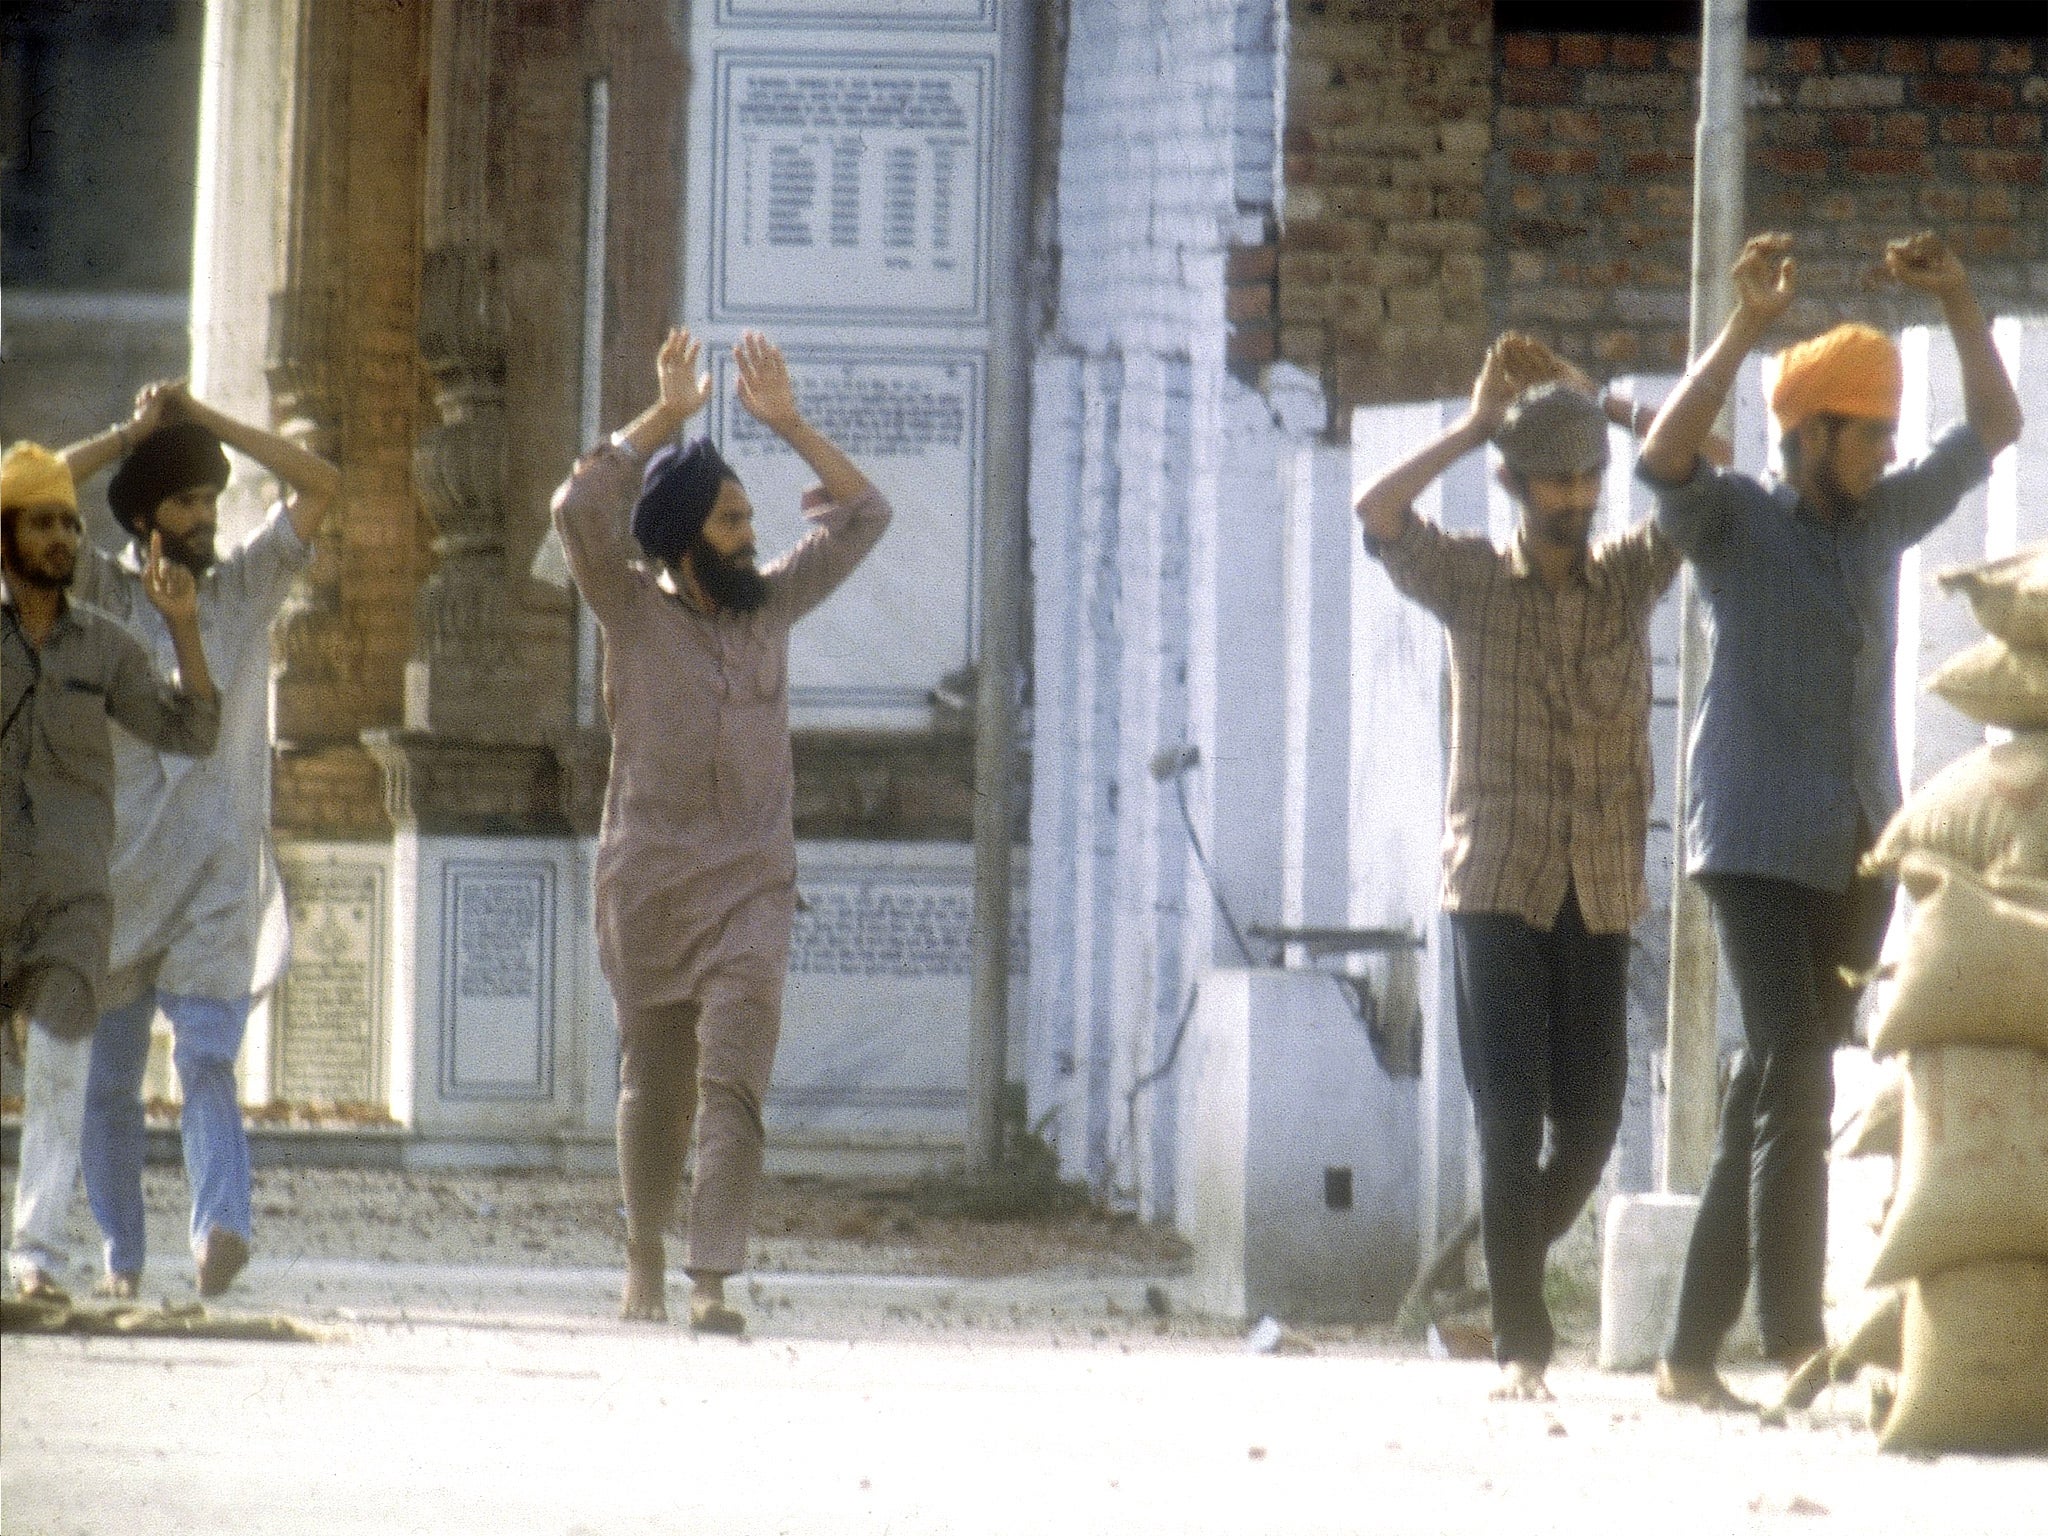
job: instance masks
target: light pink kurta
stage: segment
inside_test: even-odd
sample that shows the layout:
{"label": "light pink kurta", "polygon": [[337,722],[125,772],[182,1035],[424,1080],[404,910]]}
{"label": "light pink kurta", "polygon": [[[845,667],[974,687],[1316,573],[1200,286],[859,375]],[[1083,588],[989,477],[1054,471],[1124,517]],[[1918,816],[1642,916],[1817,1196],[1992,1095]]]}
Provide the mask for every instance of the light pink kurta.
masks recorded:
{"label": "light pink kurta", "polygon": [[806,513],[813,526],[793,549],[764,569],[770,597],[754,614],[706,613],[663,587],[628,529],[630,508],[640,486],[641,464],[633,455],[609,445],[586,460],[556,494],[553,513],[577,586],[605,635],[603,695],[614,741],[595,875],[596,924],[601,964],[621,1012],[697,998],[707,977],[728,968],[780,981],[787,958],[794,902],[793,772],[788,723],[787,651],[790,626],[830,595],[880,539],[891,517],[887,501],[876,491]]}

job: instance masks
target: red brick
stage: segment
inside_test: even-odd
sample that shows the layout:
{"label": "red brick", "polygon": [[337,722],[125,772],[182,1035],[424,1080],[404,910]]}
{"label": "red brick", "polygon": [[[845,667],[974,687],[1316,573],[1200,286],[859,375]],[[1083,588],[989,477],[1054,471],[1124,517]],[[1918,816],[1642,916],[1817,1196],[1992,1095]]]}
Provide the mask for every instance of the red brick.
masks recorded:
{"label": "red brick", "polygon": [[2040,114],[2014,113],[1997,115],[1992,121],[1992,142],[2002,147],[2012,148],[2039,143],[2043,136],[2043,122]]}
{"label": "red brick", "polygon": [[1881,52],[1880,44],[1874,40],[1855,38],[1839,39],[1835,46],[1835,54],[1842,68],[1854,72],[1872,71],[1878,68]]}
{"label": "red brick", "polygon": [[1599,67],[1607,61],[1608,41],[1606,37],[1594,34],[1564,34],[1557,39],[1557,56],[1559,64],[1568,68],[1590,69]]}
{"label": "red brick", "polygon": [[1277,248],[1272,243],[1254,246],[1242,246],[1231,249],[1227,257],[1226,278],[1233,283],[1271,280],[1277,272]]}
{"label": "red brick", "polygon": [[1502,57],[1504,65],[1511,69],[1544,69],[1550,67],[1554,58],[1554,46],[1549,37],[1515,33],[1504,35],[1502,39]]}
{"label": "red brick", "polygon": [[2011,219],[2014,215],[2014,202],[2011,194],[2005,187],[1978,187],[1971,192],[1971,214],[1978,219],[1997,220]]}
{"label": "red brick", "polygon": [[1988,119],[1981,113],[1947,113],[1942,116],[1940,123],[1940,137],[1943,143],[1965,145],[1984,145],[1989,142]]}
{"label": "red brick", "polygon": [[1608,183],[1601,186],[1595,195],[1595,207],[1597,212],[1606,217],[1618,217],[1630,215],[1635,211],[1635,192],[1630,186]]}
{"label": "red brick", "polygon": [[1620,36],[1612,41],[1613,63],[1619,67],[1634,69],[1649,69],[1658,67],[1660,49],[1656,39],[1646,37]]}
{"label": "red brick", "polygon": [[1946,40],[1937,43],[1934,52],[1934,68],[1940,72],[1954,74],[1975,74],[1983,68],[1983,48],[1978,42],[1963,40]]}
{"label": "red brick", "polygon": [[1496,137],[1502,143],[1535,141],[1544,134],[1546,114],[1526,108],[1502,107],[1496,117]]}
{"label": "red brick", "polygon": [[1232,284],[1226,292],[1226,319],[1233,324],[1270,319],[1273,309],[1273,287],[1269,284]]}
{"label": "red brick", "polygon": [[1814,149],[1775,148],[1762,150],[1755,156],[1758,163],[1782,176],[1811,177],[1825,175],[1829,166],[1829,156],[1825,151]]}
{"label": "red brick", "polygon": [[1976,181],[2036,185],[2043,181],[2044,156],[2040,153],[1976,152],[1963,156],[1967,176]]}
{"label": "red brick", "polygon": [[1829,119],[1829,135],[1836,144],[1851,147],[1868,147],[1875,139],[1877,126],[1875,115],[1869,113],[1839,113]]}
{"label": "red brick", "polygon": [[1540,212],[1545,204],[1544,192],[1539,186],[1529,183],[1521,183],[1513,187],[1510,195],[1512,205],[1516,212],[1526,214]]}
{"label": "red brick", "polygon": [[1927,114],[1914,112],[1887,113],[1880,121],[1880,135],[1883,142],[1897,147],[1914,148],[1926,147],[1930,141],[1930,126]]}
{"label": "red brick", "polygon": [[2005,82],[1965,77],[1929,76],[1914,82],[1914,98],[1920,103],[1936,106],[1998,110],[2010,108],[2014,103],[2013,87]]}
{"label": "red brick", "polygon": [[1909,217],[1912,205],[1910,196],[1905,190],[1893,188],[1881,188],[1865,193],[1864,201],[1869,218],[1883,225],[1897,225]]}
{"label": "red brick", "polygon": [[1237,329],[1231,332],[1226,341],[1227,360],[1248,363],[1269,363],[1277,359],[1277,334],[1268,326]]}
{"label": "red brick", "polygon": [[1819,114],[1807,112],[1776,112],[1766,117],[1764,137],[1771,143],[1792,146],[1807,146],[1817,143],[1821,137],[1825,122]]}
{"label": "red brick", "polygon": [[1837,191],[1823,196],[1814,205],[1814,216],[1832,222],[1840,223],[1854,219],[1856,215],[1856,200],[1850,193]]}
{"label": "red brick", "polygon": [[1896,74],[1908,74],[1924,72],[1930,67],[1930,51],[1926,42],[1918,40],[1892,40],[1885,45],[1884,66],[1886,72]]}
{"label": "red brick", "polygon": [[1583,109],[1561,108],[1548,113],[1550,137],[1555,143],[1577,145],[1599,145],[1604,136],[1600,115]]}
{"label": "red brick", "polygon": [[1513,150],[1509,156],[1510,167],[1516,174],[1540,177],[1567,175],[1592,175],[1598,171],[1598,156],[1593,150],[1579,149],[1575,150]]}
{"label": "red brick", "polygon": [[1923,215],[1940,220],[1957,220],[1967,216],[1969,209],[1969,198],[1961,191],[1953,187],[1929,186],[1921,189],[1919,195],[1919,206]]}
{"label": "red brick", "polygon": [[1641,188],[1641,200],[1649,215],[1674,223],[1686,223],[1691,219],[1692,191],[1690,187],[1667,184],[1658,184]]}
{"label": "red brick", "polygon": [[1696,39],[1682,38],[1668,42],[1666,49],[1667,57],[1672,68],[1688,75],[1697,74],[1700,67],[1700,48]]}
{"label": "red brick", "polygon": [[1668,150],[1655,150],[1628,154],[1624,161],[1624,173],[1631,178],[1691,174],[1693,167],[1693,155]]}
{"label": "red brick", "polygon": [[2009,256],[2016,253],[2018,246],[2017,232],[2009,225],[1981,225],[1968,230],[1959,242],[1963,254],[1971,256]]}
{"label": "red brick", "polygon": [[1501,100],[1506,103],[1528,105],[1568,105],[1576,99],[1576,76],[1557,70],[1527,70],[1506,74],[1500,82]]}
{"label": "red brick", "polygon": [[1486,198],[1483,192],[1471,189],[1445,189],[1435,193],[1434,212],[1439,219],[1463,219],[1478,220],[1483,218],[1486,210]]}
{"label": "red brick", "polygon": [[1640,355],[1640,339],[1633,330],[1609,330],[1598,333],[1593,344],[1593,354],[1603,362],[1614,365],[1626,365],[1636,362]]}
{"label": "red brick", "polygon": [[1814,73],[1822,69],[1825,62],[1824,48],[1820,40],[1812,38],[1798,38],[1784,41],[1779,65],[1785,70],[1798,73]]}
{"label": "red brick", "polygon": [[2034,60],[2034,45],[2026,40],[2011,39],[1994,41],[1990,46],[1988,68],[1993,73],[2025,74],[2032,69]]}
{"label": "red brick", "polygon": [[1890,176],[1926,176],[1931,174],[1931,159],[1924,151],[1898,149],[1858,149],[1849,151],[1847,158],[1848,171],[1857,175]]}
{"label": "red brick", "polygon": [[1647,148],[1656,142],[1656,116],[1648,112],[1610,110],[1602,114],[1607,137],[1613,144],[1629,149]]}

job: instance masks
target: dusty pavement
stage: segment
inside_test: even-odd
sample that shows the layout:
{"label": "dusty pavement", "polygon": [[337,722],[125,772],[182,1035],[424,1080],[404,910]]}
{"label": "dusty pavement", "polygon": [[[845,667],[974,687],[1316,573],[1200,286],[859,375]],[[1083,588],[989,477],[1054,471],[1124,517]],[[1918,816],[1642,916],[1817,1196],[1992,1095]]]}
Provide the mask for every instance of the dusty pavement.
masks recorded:
{"label": "dusty pavement", "polygon": [[[1179,1313],[1177,1244],[1136,1224],[1081,1216],[1030,1229],[931,1214],[899,1188],[776,1182],[765,1202],[747,1296],[756,1335],[741,1344],[615,1322],[616,1203],[609,1181],[262,1170],[257,1263],[227,1299],[238,1310],[286,1310],[321,1329],[319,1344],[6,1337],[0,1344],[0,1531],[48,1536],[159,1530],[183,1533],[717,1533],[1300,1532],[1615,1533],[2011,1533],[2048,1531],[2048,1461],[1881,1458],[1861,1425],[1862,1393],[1840,1388],[1787,1430],[1657,1405],[1644,1378],[1588,1370],[1582,1342],[1567,1352],[1555,1407],[1487,1404],[1490,1366],[1433,1360],[1388,1333],[1320,1332],[1313,1358],[1248,1356],[1234,1330]],[[185,1299],[176,1173],[151,1171],[153,1298]]]}

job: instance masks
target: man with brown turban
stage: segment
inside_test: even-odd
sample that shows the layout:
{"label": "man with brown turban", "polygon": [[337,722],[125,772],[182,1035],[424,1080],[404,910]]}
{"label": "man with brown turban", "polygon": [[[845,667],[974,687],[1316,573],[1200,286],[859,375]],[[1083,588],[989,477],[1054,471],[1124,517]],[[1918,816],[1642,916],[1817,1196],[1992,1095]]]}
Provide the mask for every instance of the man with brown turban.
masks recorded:
{"label": "man with brown turban", "polygon": [[112,911],[107,882],[115,821],[112,722],[160,751],[190,755],[211,751],[219,728],[219,703],[201,642],[195,581],[153,538],[140,574],[143,595],[163,621],[180,683],[166,683],[147,651],[104,614],[68,596],[84,534],[72,475],[62,459],[37,445],[21,442],[0,458],[0,700],[0,1023],[8,1052],[22,1059],[24,1104],[9,1269],[23,1295],[62,1293],[56,1277],[67,1263],[62,1236],[79,1168],[79,1143],[93,1033],[106,976]]}
{"label": "man with brown turban", "polygon": [[629,1256],[621,1315],[645,1321],[666,1318],[664,1228],[675,1207],[694,1121],[697,1147],[688,1204],[689,1323],[696,1332],[741,1333],[745,1319],[724,1300],[724,1280],[744,1267],[764,1149],[762,1110],[777,1042],[795,899],[794,784],[788,722],[787,652],[791,626],[840,586],[881,537],[891,517],[887,502],[845,454],[803,419],[781,353],[756,332],[735,347],[739,403],[807,463],[822,484],[804,500],[812,528],[792,550],[757,570],[750,503],[740,482],[707,440],[679,450],[671,440],[709,398],[710,378],[697,372],[699,345],[680,329],[669,334],[655,358],[660,400],[577,465],[554,499],[554,516],[577,587],[604,631],[604,699],[614,741],[594,880],[599,958],[617,1008],[621,1053],[617,1132]]}
{"label": "man with brown turban", "polygon": [[1892,906],[1889,885],[1857,875],[1858,860],[1901,802],[1892,691],[1901,555],[1942,522],[2021,431],[2021,410],[1961,264],[1934,235],[1893,241],[1884,258],[1890,276],[1940,302],[1960,360],[1966,420],[1943,431],[1919,460],[1892,468],[1901,394],[1900,356],[1890,339],[1866,326],[1844,325],[1782,353],[1770,405],[1779,419],[1785,476],[1772,485],[1703,463],[1700,449],[1745,356],[1793,300],[1795,270],[1785,235],[1751,239],[1734,267],[1737,311],[1657,415],[1638,469],[1658,497],[1657,523],[1694,564],[1711,622],[1708,672],[1690,750],[1685,868],[1707,892],[1740,1005],[1745,1043],[1724,1099],[1719,1137],[1688,1249],[1674,1320],[1656,1374],[1660,1396],[1720,1408],[1738,1405],[1714,1366],[1753,1279],[1764,1348],[1773,1362],[1792,1370],[1821,1345],[1832,1051],[1850,1035],[1858,990],[1842,979],[1874,964]]}

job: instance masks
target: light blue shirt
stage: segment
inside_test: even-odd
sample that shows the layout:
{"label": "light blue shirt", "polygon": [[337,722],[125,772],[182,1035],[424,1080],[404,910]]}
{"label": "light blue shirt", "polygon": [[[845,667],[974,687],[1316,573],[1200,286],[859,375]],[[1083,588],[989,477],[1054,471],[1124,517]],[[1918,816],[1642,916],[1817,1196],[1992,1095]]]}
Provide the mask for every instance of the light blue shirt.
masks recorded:
{"label": "light blue shirt", "polygon": [[1638,470],[1657,498],[1656,522],[1693,564],[1709,637],[1708,671],[1689,753],[1689,803],[1685,832],[1687,871],[1759,875],[1829,891],[1847,888],[1863,837],[1874,837],[1902,803],[1893,704],[1900,557],[1944,520],[1968,491],[1989,477],[1990,460],[1973,429],[1958,423],[1944,430],[1924,456],[1886,472],[1852,517],[1831,524],[1812,514],[1789,485],[1710,467],[1702,458],[1689,481],[1669,486]]}

